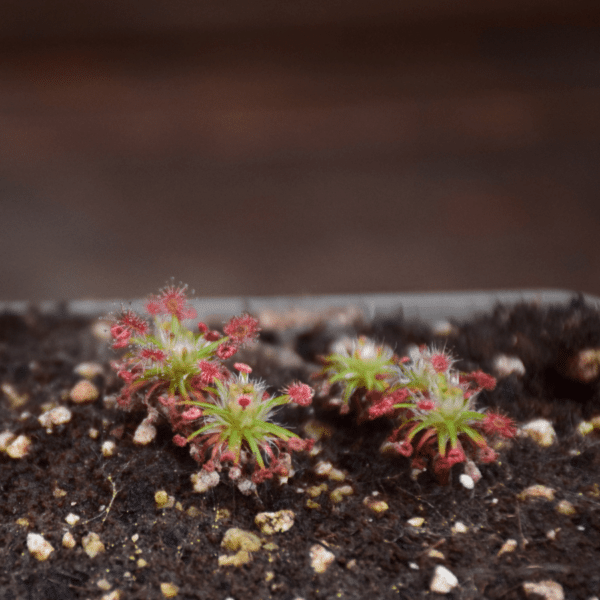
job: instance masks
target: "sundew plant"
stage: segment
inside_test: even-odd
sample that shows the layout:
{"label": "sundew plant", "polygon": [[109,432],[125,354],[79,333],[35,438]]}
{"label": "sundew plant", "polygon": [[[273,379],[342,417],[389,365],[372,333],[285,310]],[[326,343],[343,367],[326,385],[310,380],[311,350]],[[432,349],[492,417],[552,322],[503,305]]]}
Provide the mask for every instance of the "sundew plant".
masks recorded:
{"label": "sundew plant", "polygon": [[450,469],[454,464],[464,462],[472,465],[473,461],[494,462],[498,455],[488,443],[496,437],[513,437],[516,431],[512,421],[504,415],[476,410],[475,401],[480,391],[494,389],[496,382],[493,377],[481,371],[462,373],[453,368],[454,360],[449,353],[421,346],[402,359],[394,356],[391,350],[360,337],[347,353],[348,357],[340,353],[325,356],[322,374],[328,384],[341,383],[344,389],[342,411],[347,410],[349,399],[358,396],[359,418],[365,409],[371,419],[386,417],[393,419],[396,425],[389,439],[388,447],[405,456],[412,458],[412,467],[423,470],[430,464],[441,483],[447,482]]}
{"label": "sundew plant", "polygon": [[311,442],[300,439],[296,434],[273,422],[273,416],[279,406],[290,403],[307,406],[312,402],[313,391],[308,385],[299,382],[291,383],[279,396],[272,396],[267,392],[265,383],[250,378],[252,368],[244,363],[234,363],[234,373],[225,363],[242,347],[257,340],[259,329],[258,321],[248,314],[233,317],[223,328],[223,333],[210,329],[204,322],[197,323],[195,332],[189,329],[183,323],[197,317],[195,309],[188,303],[186,287],[170,285],[149,299],[146,305],[149,320],[125,308],[114,320],[111,330],[114,349],[127,348],[125,355],[111,364],[125,384],[116,402],[126,411],[142,406],[148,413],[134,434],[134,442],[141,444],[149,443],[156,435],[155,423],[161,416],[167,419],[174,433],[173,442],[180,446],[189,446],[191,455],[202,467],[202,471],[193,477],[195,489],[202,492],[219,483],[221,470],[227,466],[229,475],[245,493],[250,493],[256,484],[276,475],[284,482],[292,473],[291,452],[310,448]]}

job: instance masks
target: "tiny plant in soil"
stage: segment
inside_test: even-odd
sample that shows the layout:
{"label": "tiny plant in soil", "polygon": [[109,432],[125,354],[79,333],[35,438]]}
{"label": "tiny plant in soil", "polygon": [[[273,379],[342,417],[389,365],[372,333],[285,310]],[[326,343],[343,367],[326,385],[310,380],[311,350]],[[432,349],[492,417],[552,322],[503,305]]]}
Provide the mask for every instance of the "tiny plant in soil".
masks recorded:
{"label": "tiny plant in soil", "polygon": [[400,359],[388,348],[361,337],[346,350],[324,357],[321,375],[328,386],[339,384],[342,388],[342,413],[355,408],[359,419],[386,417],[392,418],[396,425],[386,446],[411,459],[413,468],[421,470],[431,465],[439,483],[447,483],[451,466],[463,462],[474,467],[473,461],[494,462],[498,455],[490,446],[488,441],[498,437],[512,438],[516,432],[513,422],[506,416],[491,412],[487,413],[475,410],[475,398],[480,391],[494,389],[496,382],[495,378],[481,371],[461,373],[453,368],[454,360],[449,353],[422,346],[413,350],[409,356]]}
{"label": "tiny plant in soil", "polygon": [[256,484],[276,475],[285,480],[292,473],[291,452],[309,449],[312,442],[301,439],[294,433],[272,422],[273,414],[279,406],[289,403],[307,406],[312,402],[313,390],[305,383],[292,383],[276,397],[266,392],[266,383],[250,378],[251,367],[243,363],[234,363],[235,374],[224,364],[244,345],[253,343],[258,338],[259,322],[248,314],[233,317],[223,328],[223,333],[208,328],[203,322],[198,323],[196,332],[189,329],[182,322],[196,318],[196,311],[188,302],[185,286],[170,285],[149,299],[146,306],[150,321],[129,310],[122,310],[111,327],[114,349],[127,348],[126,355],[111,364],[125,384],[117,400],[119,406],[126,410],[142,407],[148,412],[133,438],[140,443],[148,443],[155,435],[154,423],[162,416],[168,420],[174,433],[173,442],[180,446],[189,446],[191,455],[202,467],[202,471],[193,478],[197,491],[204,491],[220,482],[219,472],[226,466],[231,479],[235,480],[242,491],[250,493]]}

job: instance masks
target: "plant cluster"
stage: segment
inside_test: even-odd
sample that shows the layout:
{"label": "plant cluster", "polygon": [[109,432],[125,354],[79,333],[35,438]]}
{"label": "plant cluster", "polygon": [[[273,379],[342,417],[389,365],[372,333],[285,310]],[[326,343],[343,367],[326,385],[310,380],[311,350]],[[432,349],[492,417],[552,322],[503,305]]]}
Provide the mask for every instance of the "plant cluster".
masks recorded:
{"label": "plant cluster", "polygon": [[463,462],[470,464],[475,460],[494,462],[498,455],[488,444],[488,439],[513,437],[517,431],[509,417],[493,412],[475,411],[475,398],[480,391],[494,389],[496,382],[495,378],[481,371],[462,373],[453,368],[454,360],[449,353],[422,346],[414,349],[404,358],[397,357],[391,349],[360,336],[350,347],[324,357],[321,375],[327,386],[337,384],[342,387],[342,412],[349,412],[352,403],[360,419],[386,417],[392,418],[396,425],[389,439],[388,447],[405,456],[412,457],[412,468],[422,469],[431,464],[439,482],[447,482],[451,466]]}
{"label": "plant cluster", "polygon": [[[196,311],[188,303],[185,286],[178,287],[171,285],[149,299],[145,307],[151,318],[150,322],[131,310],[122,309],[111,328],[114,349],[127,348],[127,354],[111,364],[125,383],[117,400],[118,404],[127,411],[142,406],[148,413],[138,430],[156,432],[154,424],[161,415],[168,420],[174,433],[173,442],[180,446],[189,445],[191,455],[203,468],[197,477],[198,489],[210,487],[219,481],[218,473],[227,465],[230,478],[237,481],[239,488],[248,491],[256,484],[276,475],[284,479],[291,474],[291,452],[310,448],[311,441],[302,440],[294,433],[272,422],[274,412],[279,406],[289,403],[307,406],[312,402],[313,391],[307,384],[297,382],[290,385],[278,396],[270,396],[265,383],[250,378],[251,368],[243,363],[234,363],[234,372],[224,364],[242,347],[256,340],[259,330],[258,321],[248,314],[233,317],[223,328],[223,333],[209,329],[205,323],[199,322],[195,332],[185,327],[183,321],[196,318]],[[149,441],[152,435],[137,437]]]}

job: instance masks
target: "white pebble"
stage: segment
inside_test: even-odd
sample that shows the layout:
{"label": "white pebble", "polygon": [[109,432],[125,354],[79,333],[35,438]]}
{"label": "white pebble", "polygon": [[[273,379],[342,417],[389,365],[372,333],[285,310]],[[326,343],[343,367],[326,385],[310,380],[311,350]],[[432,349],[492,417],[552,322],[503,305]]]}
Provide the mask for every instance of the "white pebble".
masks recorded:
{"label": "white pebble", "polygon": [[548,447],[553,444],[556,439],[556,433],[551,422],[545,419],[537,419],[522,426],[521,431],[521,435],[525,435],[529,437],[541,447]]}
{"label": "white pebble", "polygon": [[0,434],[0,451],[5,452],[16,437],[16,435],[10,431],[6,430]]}
{"label": "white pebble", "polygon": [[459,476],[459,480],[462,485],[467,489],[471,490],[474,489],[475,483],[472,477],[469,475],[463,473]]}
{"label": "white pebble", "polygon": [[435,569],[433,577],[430,584],[430,591],[440,594],[446,594],[452,591],[458,584],[458,580],[454,574],[445,567],[441,565],[437,565]]}
{"label": "white pebble", "polygon": [[324,573],[335,559],[335,555],[319,544],[315,544],[310,549],[311,566],[316,573]]}
{"label": "white pebble", "polygon": [[153,441],[157,434],[157,430],[152,424],[148,423],[145,419],[136,429],[133,439],[133,443],[140,445],[146,445]]}
{"label": "white pebble", "polygon": [[467,533],[468,529],[468,528],[463,522],[459,521],[457,521],[452,528],[452,532],[455,533]]}
{"label": "white pebble", "polygon": [[62,545],[67,548],[71,549],[75,547],[76,543],[76,541],[70,530],[63,535],[62,541]]}
{"label": "white pebble", "polygon": [[79,522],[80,518],[79,516],[73,513],[69,513],[65,519],[65,520],[69,525],[73,526],[77,524]]}
{"label": "white pebble", "polygon": [[203,469],[199,473],[191,475],[190,478],[193,484],[193,488],[195,492],[200,493],[204,493],[209,489],[219,484],[220,480],[219,473],[215,471],[209,472]]}
{"label": "white pebble", "polygon": [[71,411],[66,407],[62,406],[58,406],[42,414],[38,419],[41,425],[51,431],[53,425],[59,425],[70,422],[72,415]]}
{"label": "white pebble", "polygon": [[70,390],[69,395],[72,401],[78,404],[85,404],[94,402],[99,397],[99,390],[94,384],[85,379],[80,381]]}
{"label": "white pebble", "polygon": [[546,581],[534,582],[527,582],[523,584],[523,590],[528,597],[535,593],[536,596],[540,596],[545,600],[564,600],[564,592],[561,585],[551,580],[544,580]]}
{"label": "white pebble", "polygon": [[98,534],[92,532],[85,536],[82,540],[82,545],[86,553],[90,558],[94,558],[99,554],[105,551],[105,547]]}
{"label": "white pebble", "polygon": [[19,435],[6,449],[7,454],[12,458],[17,459],[25,457],[28,453],[31,445],[31,440],[27,436],[23,435]]}
{"label": "white pebble", "polygon": [[50,543],[44,539],[42,535],[34,533],[28,533],[27,538],[27,547],[30,553],[39,561],[45,561],[54,550],[54,549]]}
{"label": "white pebble", "polygon": [[525,367],[522,361],[517,357],[500,354],[495,357],[493,363],[493,369],[498,377],[501,378],[506,377],[513,373],[519,376],[523,376],[526,371]]}
{"label": "white pebble", "polygon": [[104,457],[110,457],[114,455],[116,449],[116,445],[114,441],[110,440],[106,440],[102,445],[101,450]]}
{"label": "white pebble", "polygon": [[78,364],[74,369],[74,372],[78,375],[87,379],[92,379],[97,376],[102,374],[104,370],[102,365],[98,363],[92,362],[86,362]]}

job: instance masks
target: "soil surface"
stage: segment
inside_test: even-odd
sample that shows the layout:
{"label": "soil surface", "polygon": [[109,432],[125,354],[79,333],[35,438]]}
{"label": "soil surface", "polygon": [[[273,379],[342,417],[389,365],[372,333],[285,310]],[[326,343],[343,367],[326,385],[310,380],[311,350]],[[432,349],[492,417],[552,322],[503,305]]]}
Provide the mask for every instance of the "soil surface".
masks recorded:
{"label": "soil surface", "polygon": [[[502,449],[498,464],[480,465],[482,479],[470,490],[458,481],[464,466],[455,465],[450,485],[441,487],[427,471],[413,478],[408,459],[378,452],[392,426],[383,419],[360,424],[317,401],[313,407],[281,410],[278,421],[301,433],[306,426],[318,437],[319,454],[294,456],[296,473],[285,486],[271,480],[259,486],[257,494],[243,496],[227,479],[205,494],[195,493],[189,476],[199,468],[184,448],[175,447],[165,426],[146,447],[133,444],[133,433],[144,415],[121,411],[109,402],[121,385],[108,365],[114,353],[99,333],[98,321],[62,315],[0,315],[0,431],[26,436],[32,441],[27,455],[19,459],[0,452],[0,600],[143,599],[174,597],[181,599],[410,599],[438,596],[429,589],[437,566],[445,566],[459,581],[446,598],[508,600],[526,597],[526,583],[552,582],[562,587],[566,599],[587,600],[600,594],[600,433],[579,434],[579,423],[600,415],[600,379],[596,376],[577,377],[571,365],[580,350],[600,347],[600,313],[576,297],[568,306],[540,307],[532,305],[502,306],[467,323],[453,323],[443,331],[399,317],[335,327],[330,321],[293,330],[263,329],[258,345],[242,356],[275,390],[297,378],[308,382],[318,367],[317,358],[340,336],[362,334],[387,343],[401,356],[411,344],[434,343],[455,353],[460,370],[482,369],[498,376],[493,362],[500,353],[520,359],[526,371],[500,377],[495,391],[479,394],[479,407],[493,407],[514,418],[520,426],[540,417],[551,421],[558,437],[548,448],[520,435]],[[240,566],[220,566],[219,558],[236,554],[221,545],[226,532],[235,527],[258,535],[263,547],[250,553],[251,561]],[[91,360],[103,367],[91,380],[101,393],[93,403],[75,404],[68,393],[82,378],[75,367]],[[254,523],[257,513],[292,510],[295,524],[286,532],[266,534]],[[66,406],[72,413],[70,421],[46,429],[37,419],[50,406]],[[27,539],[29,533],[40,534],[54,549],[46,560],[39,560],[28,550]],[[554,489],[554,499],[519,500],[522,491],[536,483]],[[83,543],[89,533],[97,533],[105,550],[90,558]],[[322,573],[313,559],[318,548],[333,560]],[[154,494],[163,489],[171,499],[171,508],[158,508]],[[389,509],[376,513],[367,501],[384,500]],[[317,465],[327,461],[334,467],[328,475],[317,475]],[[106,457],[102,449],[107,440],[115,443],[114,455]],[[76,546],[63,546],[64,533],[71,532]],[[512,550],[499,552],[507,540],[516,540]],[[72,525],[65,520],[71,512],[81,519]],[[416,517],[425,519],[420,527],[407,522]],[[330,495],[341,487],[349,494]],[[456,532],[457,521],[466,527]]]}

